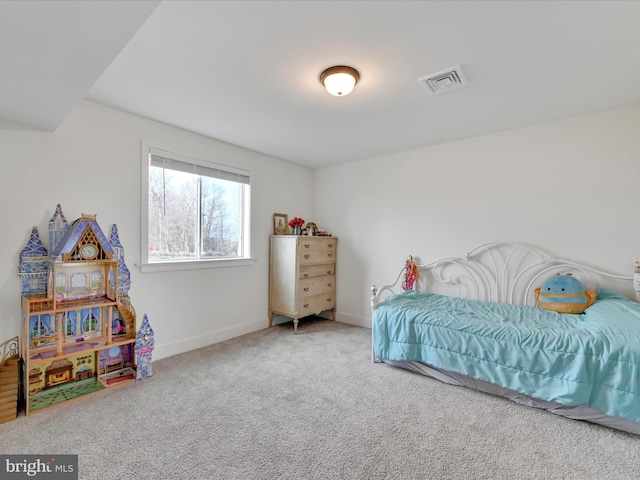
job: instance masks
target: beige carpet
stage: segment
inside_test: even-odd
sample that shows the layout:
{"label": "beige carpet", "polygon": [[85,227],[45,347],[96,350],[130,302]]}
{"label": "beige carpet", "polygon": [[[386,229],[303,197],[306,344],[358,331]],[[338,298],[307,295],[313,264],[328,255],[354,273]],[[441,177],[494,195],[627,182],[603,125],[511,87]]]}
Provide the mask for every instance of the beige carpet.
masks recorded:
{"label": "beige carpet", "polygon": [[153,378],[0,425],[0,452],[7,454],[79,454],[80,478],[85,479],[431,479],[633,479],[640,478],[640,437],[599,426],[571,420],[467,389],[447,385],[422,376],[370,361],[370,330],[325,320],[302,320],[296,336],[290,323],[156,362]]}

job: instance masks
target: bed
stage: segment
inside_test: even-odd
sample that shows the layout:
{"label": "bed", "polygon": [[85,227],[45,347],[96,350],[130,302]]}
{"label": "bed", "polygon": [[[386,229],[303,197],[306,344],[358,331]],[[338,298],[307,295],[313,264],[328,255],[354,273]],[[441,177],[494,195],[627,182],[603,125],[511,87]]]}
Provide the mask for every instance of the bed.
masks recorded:
{"label": "bed", "polygon": [[[465,254],[422,265],[410,257],[394,282],[379,288],[372,286],[372,360],[415,371],[450,384],[468,387],[571,418],[595,423],[640,435],[640,303],[640,272],[627,276],[610,274],[579,263],[555,258],[528,246],[509,242],[497,242],[479,246]],[[537,305],[535,291],[551,276],[569,273],[578,278],[584,287],[598,293],[595,302],[581,314],[563,314],[542,309]]]}

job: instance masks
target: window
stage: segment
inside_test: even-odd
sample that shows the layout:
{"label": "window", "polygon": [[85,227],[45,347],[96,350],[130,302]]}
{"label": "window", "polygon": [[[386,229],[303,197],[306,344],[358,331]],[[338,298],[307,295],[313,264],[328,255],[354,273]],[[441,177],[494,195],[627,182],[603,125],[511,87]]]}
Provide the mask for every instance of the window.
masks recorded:
{"label": "window", "polygon": [[146,212],[146,232],[142,231],[148,243],[143,246],[143,272],[145,266],[154,270],[153,265],[170,265],[191,268],[197,263],[201,266],[221,266],[214,263],[227,265],[250,258],[249,231],[250,175],[247,171],[149,147],[147,163],[148,173]]}
{"label": "window", "polygon": [[93,308],[89,309],[82,309],[82,315],[84,315],[84,319],[81,325],[82,334],[85,334],[95,332],[99,332],[101,329],[101,308]]}
{"label": "window", "polygon": [[73,311],[68,311],[63,313],[63,330],[66,336],[76,336],[76,320],[77,312]]}

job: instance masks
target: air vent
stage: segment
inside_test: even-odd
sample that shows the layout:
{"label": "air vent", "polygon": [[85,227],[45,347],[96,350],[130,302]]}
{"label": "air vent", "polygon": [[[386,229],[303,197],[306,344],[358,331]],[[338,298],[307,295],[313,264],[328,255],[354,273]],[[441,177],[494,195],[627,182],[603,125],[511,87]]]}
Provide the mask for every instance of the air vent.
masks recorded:
{"label": "air vent", "polygon": [[467,82],[461,67],[459,65],[443,71],[442,71],[420,78],[419,81],[430,94],[436,94],[465,85]]}

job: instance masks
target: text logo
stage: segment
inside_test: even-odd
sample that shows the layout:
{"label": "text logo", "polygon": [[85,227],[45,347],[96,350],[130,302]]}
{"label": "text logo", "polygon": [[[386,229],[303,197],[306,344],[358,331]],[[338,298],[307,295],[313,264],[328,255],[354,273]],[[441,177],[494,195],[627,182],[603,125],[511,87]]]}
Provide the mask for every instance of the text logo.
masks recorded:
{"label": "text logo", "polygon": [[9,480],[18,479],[37,479],[60,480],[78,480],[78,455],[0,455],[0,478]]}

